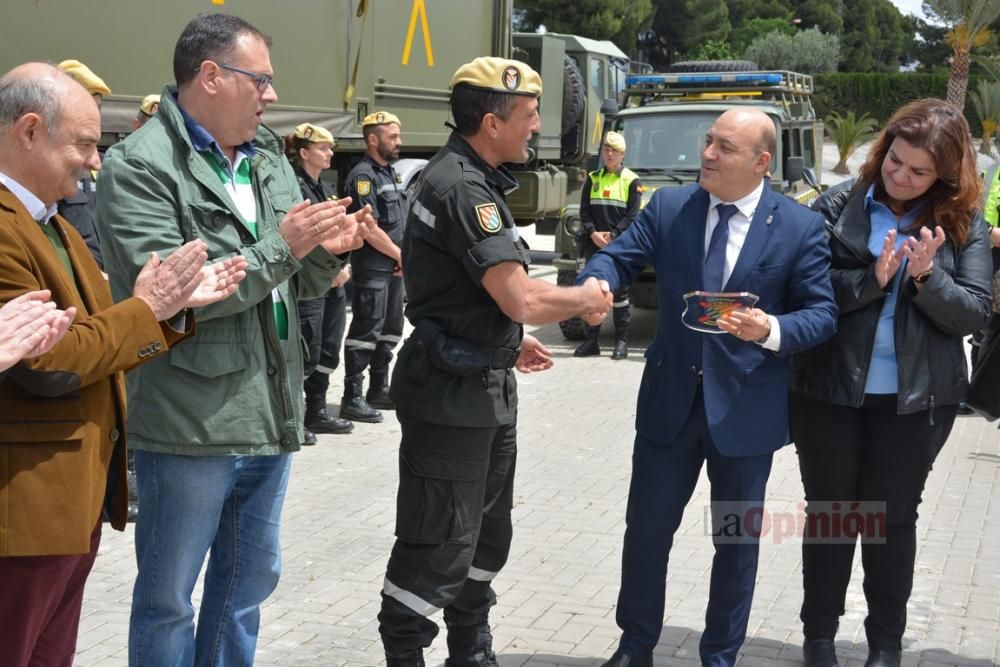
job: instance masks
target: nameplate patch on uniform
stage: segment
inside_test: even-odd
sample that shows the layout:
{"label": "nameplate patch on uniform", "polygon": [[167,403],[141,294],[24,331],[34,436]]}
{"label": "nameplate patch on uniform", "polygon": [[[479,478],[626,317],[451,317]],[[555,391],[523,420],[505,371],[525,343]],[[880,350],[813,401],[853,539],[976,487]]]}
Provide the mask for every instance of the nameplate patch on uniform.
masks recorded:
{"label": "nameplate patch on uniform", "polygon": [[492,234],[497,233],[502,227],[502,221],[495,202],[487,204],[482,204],[475,207],[481,228],[486,232]]}
{"label": "nameplate patch on uniform", "polygon": [[367,196],[371,191],[371,182],[368,180],[359,180],[356,185],[357,193],[361,196]]}

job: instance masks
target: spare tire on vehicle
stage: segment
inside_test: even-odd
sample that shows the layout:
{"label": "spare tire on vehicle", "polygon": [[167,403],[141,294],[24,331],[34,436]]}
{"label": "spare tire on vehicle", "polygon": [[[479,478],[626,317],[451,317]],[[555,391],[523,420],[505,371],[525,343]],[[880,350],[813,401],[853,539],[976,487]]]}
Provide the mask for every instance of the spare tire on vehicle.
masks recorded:
{"label": "spare tire on vehicle", "polygon": [[573,130],[581,121],[586,101],[586,92],[584,80],[579,68],[573,59],[568,55],[564,55],[563,100],[561,128],[561,136],[564,136]]}
{"label": "spare tire on vehicle", "polygon": [[752,61],[742,60],[709,60],[707,61],[684,61],[671,64],[667,71],[671,73],[710,72],[728,72],[759,71],[758,65]]}

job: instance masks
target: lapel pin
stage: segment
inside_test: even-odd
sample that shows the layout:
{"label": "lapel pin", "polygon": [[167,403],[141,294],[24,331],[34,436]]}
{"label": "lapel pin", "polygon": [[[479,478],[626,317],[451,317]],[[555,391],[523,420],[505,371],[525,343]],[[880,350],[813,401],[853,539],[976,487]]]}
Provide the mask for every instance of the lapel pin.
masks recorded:
{"label": "lapel pin", "polygon": [[767,225],[771,225],[773,221],[773,215],[768,215],[768,216],[765,221],[766,226]]}

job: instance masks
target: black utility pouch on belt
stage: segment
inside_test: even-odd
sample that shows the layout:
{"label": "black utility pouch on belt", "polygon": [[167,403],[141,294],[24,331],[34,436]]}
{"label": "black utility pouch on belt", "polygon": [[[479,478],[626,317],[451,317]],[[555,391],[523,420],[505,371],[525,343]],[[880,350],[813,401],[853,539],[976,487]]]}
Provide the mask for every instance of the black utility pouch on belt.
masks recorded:
{"label": "black utility pouch on belt", "polygon": [[427,347],[432,365],[441,370],[458,376],[471,376],[491,368],[498,369],[513,367],[520,352],[519,348],[500,348],[495,350],[481,346],[456,338],[447,336],[442,328],[431,320],[423,319],[416,325],[414,335]]}

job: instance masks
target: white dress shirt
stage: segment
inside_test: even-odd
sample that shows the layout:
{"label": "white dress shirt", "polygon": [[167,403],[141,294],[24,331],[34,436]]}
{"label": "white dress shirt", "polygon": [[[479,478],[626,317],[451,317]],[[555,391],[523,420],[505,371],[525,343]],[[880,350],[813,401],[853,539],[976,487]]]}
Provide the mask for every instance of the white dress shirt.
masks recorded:
{"label": "white dress shirt", "polygon": [[43,224],[48,224],[49,220],[57,213],[57,205],[53,204],[48,207],[35,195],[19,183],[2,172],[0,172],[0,182],[10,190],[18,199],[33,218],[37,221]]}
{"label": "white dress shirt", "polygon": [[[731,202],[725,202],[713,194],[709,193],[709,209],[705,229],[704,249],[707,254],[712,234],[719,220],[719,215],[716,207],[720,204],[732,204],[738,209],[728,221],[729,227],[723,274],[723,287],[727,283],[736,264],[749,231],[750,225],[763,193],[764,183],[763,179],[756,189],[741,199]],[[769,337],[760,343],[764,348],[777,352],[780,348],[780,328],[776,317],[768,315],[771,327]]]}

